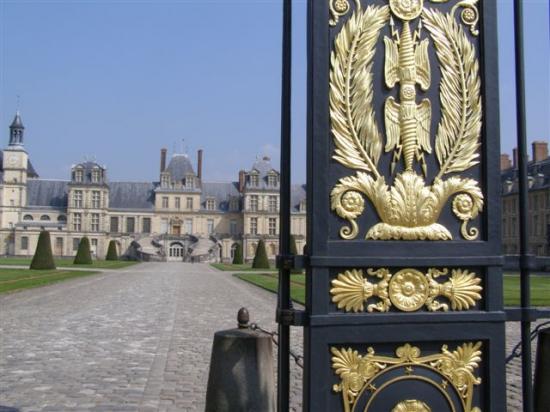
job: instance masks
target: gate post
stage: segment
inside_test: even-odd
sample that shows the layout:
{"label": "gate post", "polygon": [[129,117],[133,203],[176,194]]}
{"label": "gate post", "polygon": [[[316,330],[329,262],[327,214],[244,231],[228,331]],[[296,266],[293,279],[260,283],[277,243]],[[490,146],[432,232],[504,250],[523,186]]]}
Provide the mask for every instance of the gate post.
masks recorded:
{"label": "gate post", "polygon": [[496,38],[496,0],[473,1],[389,0],[309,0],[308,165],[307,195],[309,267],[307,273],[306,307],[308,315],[304,338],[304,411],[426,412],[430,411],[499,412],[506,409],[504,354],[504,321],[502,285],[497,47]]}

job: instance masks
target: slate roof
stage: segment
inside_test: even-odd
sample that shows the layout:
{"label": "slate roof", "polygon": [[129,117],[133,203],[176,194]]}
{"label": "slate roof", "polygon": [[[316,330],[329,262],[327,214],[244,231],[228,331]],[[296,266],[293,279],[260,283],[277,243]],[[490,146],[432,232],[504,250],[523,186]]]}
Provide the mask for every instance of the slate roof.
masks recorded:
{"label": "slate roof", "polygon": [[66,208],[68,204],[68,181],[37,179],[31,179],[27,181],[27,205],[32,206]]}
{"label": "slate roof", "polygon": [[19,128],[24,129],[24,128],[21,117],[19,111],[17,111],[15,116],[10,126],[10,128]]}
{"label": "slate roof", "polygon": [[186,175],[191,174],[195,175],[195,173],[191,162],[189,158],[186,154],[174,154],[165,170],[165,171],[170,173],[172,181],[180,181],[184,179]]}
{"label": "slate roof", "polygon": [[[528,163],[528,174],[529,178],[533,179],[529,190],[536,190],[550,187],[550,157],[541,161],[536,162],[532,161]],[[505,195],[513,194],[518,192],[518,168],[511,168],[501,172],[502,194]]]}
{"label": "slate roof", "polygon": [[240,194],[238,190],[238,182],[224,183],[212,183],[204,182],[202,184],[201,203],[201,207],[205,209],[205,203],[208,198],[213,198],[216,200],[216,204],[217,210],[222,211],[228,211],[229,207],[230,199],[236,197],[240,197]]}
{"label": "slate roof", "polygon": [[154,206],[154,192],[155,184],[153,183],[141,182],[110,182],[109,185],[110,192],[109,199],[109,207],[116,209],[138,209],[153,210]]}

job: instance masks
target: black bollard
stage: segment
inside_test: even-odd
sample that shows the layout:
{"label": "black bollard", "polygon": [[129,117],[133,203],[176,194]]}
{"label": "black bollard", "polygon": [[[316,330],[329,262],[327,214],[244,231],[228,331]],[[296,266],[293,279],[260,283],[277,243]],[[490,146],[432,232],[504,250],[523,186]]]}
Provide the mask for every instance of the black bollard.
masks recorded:
{"label": "black bollard", "polygon": [[550,328],[548,328],[540,331],[538,335],[538,341],[534,388],[534,392],[535,412],[546,412],[550,411]]}
{"label": "black bollard", "polygon": [[276,410],[274,393],[275,385],[272,350],[272,341],[269,335],[249,328],[249,315],[246,308],[240,308],[238,316],[238,328],[229,330],[216,332],[214,338],[206,398],[206,412],[272,412]]}

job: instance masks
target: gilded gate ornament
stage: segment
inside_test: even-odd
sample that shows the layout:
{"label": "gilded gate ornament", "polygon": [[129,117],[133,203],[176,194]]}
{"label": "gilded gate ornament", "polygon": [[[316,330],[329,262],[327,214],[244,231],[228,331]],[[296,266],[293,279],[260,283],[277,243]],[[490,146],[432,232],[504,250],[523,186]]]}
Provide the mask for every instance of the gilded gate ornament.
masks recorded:
{"label": "gilded gate ornament", "polygon": [[[334,392],[342,394],[342,399],[345,412],[355,411],[357,403],[360,397],[366,394],[374,396],[384,389],[384,385],[377,386],[375,382],[385,374],[398,369],[404,371],[405,379],[425,382],[435,387],[444,394],[452,391],[457,394],[460,400],[460,410],[466,412],[482,412],[479,408],[473,406],[474,387],[481,384],[481,378],[475,375],[482,359],[481,342],[473,343],[469,342],[458,346],[454,351],[450,351],[447,345],[443,345],[439,353],[423,356],[419,348],[410,344],[406,344],[397,348],[394,357],[376,354],[374,348],[369,347],[366,354],[359,354],[358,350],[332,347],[332,368],[341,381],[333,386]],[[400,402],[394,407],[393,411],[429,412],[430,408],[427,404],[419,400],[405,400]],[[428,371],[433,374],[429,379],[418,372],[422,370]],[[368,402],[365,411],[369,410]],[[438,382],[433,377],[439,377]],[[393,377],[393,381],[400,379]]]}
{"label": "gilded gate ornament", "polygon": [[[479,163],[482,110],[480,88],[479,65],[474,46],[456,16],[457,8],[462,7],[460,15],[462,22],[469,27],[472,34],[477,35],[477,0],[458,1],[447,14],[424,6],[425,0],[389,0],[389,6],[369,6],[363,9],[360,1],[356,0],[355,9],[336,37],[331,59],[330,86],[330,104],[331,126],[335,144],[334,159],[348,168],[355,170],[355,175],[342,178],[331,192],[331,209],[350,223],[339,230],[343,239],[355,239],[359,232],[357,219],[365,210],[365,197],[372,203],[381,221],[368,230],[365,238],[384,240],[451,240],[451,232],[437,221],[448,200],[453,197],[452,211],[461,222],[460,232],[464,239],[473,240],[479,237],[479,229],[467,225],[483,210],[484,196],[476,180],[457,175]],[[384,105],[385,145],[377,123],[373,105],[373,61],[380,32],[389,24],[391,37],[384,37],[385,53],[384,78],[387,89],[397,89],[397,98],[389,96]],[[433,87],[429,55],[431,43],[437,57],[441,74],[440,91],[441,116],[433,145],[431,139],[432,102],[427,98],[417,101],[417,86],[424,92]],[[393,154],[390,169],[394,182],[388,182],[377,166],[383,150]],[[330,7],[335,22],[352,8],[348,1],[332,1]],[[434,152],[440,167],[431,185],[427,185],[428,171],[426,160]],[[443,3],[449,0],[430,0],[435,3]]]}
{"label": "gilded gate ornament", "polygon": [[[387,268],[375,269],[367,269],[365,277],[363,270],[353,269],[344,271],[331,281],[332,286],[330,290],[332,301],[338,308],[348,312],[364,312],[366,301],[375,299],[377,303],[371,303],[366,306],[368,312],[388,312],[393,306],[398,310],[406,312],[414,312],[424,307],[429,311],[461,311],[473,308],[482,298],[481,293],[483,289],[480,284],[481,280],[475,273],[460,269],[452,269],[449,275],[449,270],[430,268],[425,274],[416,269],[410,268],[401,269],[393,275]],[[449,277],[445,282],[439,282],[435,279]],[[377,282],[371,278],[380,278]],[[443,297],[447,302],[439,300]]]}

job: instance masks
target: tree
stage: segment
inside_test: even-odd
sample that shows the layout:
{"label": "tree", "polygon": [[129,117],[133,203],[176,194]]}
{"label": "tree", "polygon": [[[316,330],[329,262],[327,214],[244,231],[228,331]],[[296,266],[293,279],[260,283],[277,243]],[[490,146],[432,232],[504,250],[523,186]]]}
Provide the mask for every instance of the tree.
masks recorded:
{"label": "tree", "polygon": [[50,236],[48,231],[43,230],[40,234],[37,245],[36,250],[30,265],[30,269],[37,270],[48,270],[56,268],[52,252]]}
{"label": "tree", "polygon": [[[290,254],[295,256],[298,255],[297,249],[296,240],[294,235],[291,235],[290,238]],[[293,269],[291,272],[291,273],[296,274],[301,274],[302,272],[302,270],[298,269]]]}
{"label": "tree", "polygon": [[116,242],[115,240],[111,240],[109,243],[106,258],[107,261],[117,261],[118,259],[117,247]]}
{"label": "tree", "polygon": [[83,237],[80,241],[77,252],[76,256],[73,263],[76,264],[92,264],[92,259],[89,240],[87,237]]}
{"label": "tree", "polygon": [[270,267],[265,245],[263,239],[261,239],[258,244],[256,250],[255,256],[252,264],[252,268],[261,269],[269,269]]}
{"label": "tree", "polygon": [[237,265],[238,264],[243,264],[243,256],[242,245],[239,243],[237,243],[234,251],[233,264]]}

